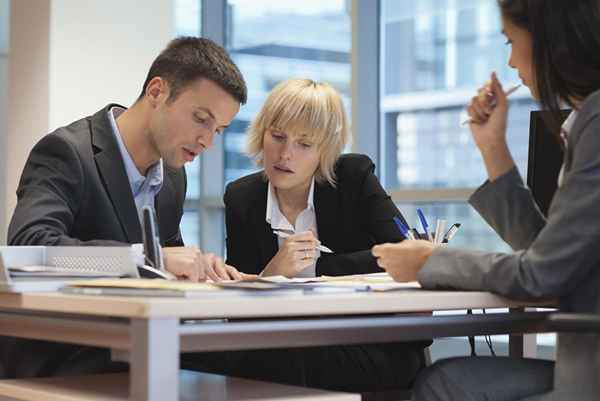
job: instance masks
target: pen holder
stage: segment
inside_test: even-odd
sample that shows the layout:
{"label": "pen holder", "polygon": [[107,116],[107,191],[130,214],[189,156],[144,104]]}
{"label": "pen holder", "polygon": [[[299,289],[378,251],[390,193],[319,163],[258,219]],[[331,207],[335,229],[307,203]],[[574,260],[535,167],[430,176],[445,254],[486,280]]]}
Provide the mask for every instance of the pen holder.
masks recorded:
{"label": "pen holder", "polygon": [[[412,232],[416,239],[428,240],[428,239],[423,231],[423,233],[419,232],[415,229],[411,229]],[[431,232],[429,235],[429,240],[433,239],[434,237],[434,232]],[[448,241],[445,237],[442,242],[442,244],[446,244],[449,242]]]}

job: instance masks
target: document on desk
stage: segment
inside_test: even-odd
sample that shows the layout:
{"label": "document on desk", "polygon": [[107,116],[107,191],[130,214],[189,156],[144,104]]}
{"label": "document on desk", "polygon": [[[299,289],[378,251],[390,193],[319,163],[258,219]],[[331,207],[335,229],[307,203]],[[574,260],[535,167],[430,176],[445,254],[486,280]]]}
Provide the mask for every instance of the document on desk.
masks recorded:
{"label": "document on desk", "polygon": [[250,281],[235,281],[219,283],[215,283],[215,285],[224,285],[230,288],[234,288],[237,286],[246,286],[250,283],[268,283],[287,288],[301,288],[306,290],[332,288],[345,289],[359,291],[369,291],[380,292],[421,288],[420,284],[416,281],[403,283],[395,282],[386,272],[380,273],[338,276],[325,276],[302,278],[289,278],[282,276],[274,276],[260,277]]}
{"label": "document on desk", "polygon": [[138,279],[125,278],[119,279],[107,279],[79,280],[64,286],[60,290],[65,293],[89,295],[101,295],[159,297],[176,297],[229,296],[233,294],[240,295],[255,295],[260,294],[267,295],[301,293],[304,289],[285,287],[270,282],[250,281],[194,282],[182,280],[149,279],[145,278]]}
{"label": "document on desk", "polygon": [[180,297],[194,297],[208,295],[212,296],[224,291],[220,288],[209,283],[200,283],[185,281],[179,281],[160,279],[144,279],[122,278],[120,279],[106,279],[80,280],[69,284],[61,288],[62,292],[74,294],[95,295],[139,296]]}
{"label": "document on desk", "polygon": [[55,277],[78,278],[89,278],[112,277],[116,278],[125,276],[120,272],[98,271],[91,269],[62,268],[62,267],[39,265],[31,265],[29,266],[12,267],[8,268],[11,277]]}
{"label": "document on desk", "polygon": [[418,282],[397,283],[386,273],[369,274],[341,276],[324,276],[308,278],[288,278],[281,276],[260,277],[248,280],[195,283],[196,282],[155,279],[134,279],[130,278],[110,279],[78,280],[63,287],[61,291],[68,293],[91,295],[155,296],[182,297],[214,296],[235,294],[281,294],[311,292],[362,291],[383,292],[421,288]]}

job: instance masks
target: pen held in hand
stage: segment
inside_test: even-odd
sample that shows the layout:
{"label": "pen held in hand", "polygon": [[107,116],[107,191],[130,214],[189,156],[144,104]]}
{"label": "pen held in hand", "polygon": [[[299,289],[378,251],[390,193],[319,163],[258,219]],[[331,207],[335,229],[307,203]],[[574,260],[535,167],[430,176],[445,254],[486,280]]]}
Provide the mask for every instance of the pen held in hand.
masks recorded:
{"label": "pen held in hand", "polygon": [[[278,236],[282,238],[287,238],[294,234],[278,230],[274,230],[273,232]],[[323,245],[318,245],[316,248],[322,252],[329,253],[333,253],[333,251],[327,247]]]}
{"label": "pen held in hand", "polygon": [[[507,97],[511,95],[518,89],[521,87],[521,83],[510,88],[506,91],[505,96]],[[462,126],[466,125],[472,122],[473,120],[470,116],[469,117],[463,120],[462,119],[461,126]]]}

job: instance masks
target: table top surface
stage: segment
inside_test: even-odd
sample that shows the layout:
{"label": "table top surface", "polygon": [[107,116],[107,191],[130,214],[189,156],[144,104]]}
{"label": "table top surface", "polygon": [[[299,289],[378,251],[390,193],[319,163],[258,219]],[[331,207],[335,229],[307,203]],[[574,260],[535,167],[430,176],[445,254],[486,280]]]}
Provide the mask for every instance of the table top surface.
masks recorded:
{"label": "table top surface", "polygon": [[405,289],[389,292],[356,292],[303,294],[299,292],[267,294],[267,293],[242,295],[235,293],[208,294],[200,297],[186,298],[86,295],[77,295],[58,293],[0,293],[0,309],[6,311],[30,311],[93,315],[109,317],[136,318],[157,318],[161,317],[210,319],[221,318],[255,318],[307,316],[321,316],[402,313],[491,308],[550,306],[554,303],[550,301],[533,302],[512,300],[486,292],[472,291],[433,291],[418,289]]}
{"label": "table top surface", "polygon": [[[254,400],[279,401],[359,401],[361,395],[319,390],[223,376],[197,372],[181,371],[179,377],[180,400],[194,400],[199,399],[198,394],[202,394],[202,400],[211,401],[250,401]],[[96,375],[25,379],[15,380],[0,380],[0,396],[6,396],[21,400],[34,401],[51,399],[57,401],[85,400],[94,401],[119,401],[128,400],[129,380],[127,373]]]}

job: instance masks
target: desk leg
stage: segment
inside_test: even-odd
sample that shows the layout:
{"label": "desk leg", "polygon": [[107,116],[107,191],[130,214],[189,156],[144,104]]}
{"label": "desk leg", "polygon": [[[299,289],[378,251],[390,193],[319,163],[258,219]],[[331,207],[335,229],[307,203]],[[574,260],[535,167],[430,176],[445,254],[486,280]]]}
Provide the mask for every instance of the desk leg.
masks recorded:
{"label": "desk leg", "polygon": [[[523,358],[523,351],[524,346],[523,339],[523,335],[517,334],[509,334],[509,356],[515,358]],[[524,308],[510,308],[509,311],[511,313],[517,313],[524,312]]]}
{"label": "desk leg", "polygon": [[[537,354],[537,334],[529,334],[525,335],[519,334],[509,334],[509,356],[517,358],[535,358]],[[529,310],[535,310],[535,308],[532,309],[528,308],[511,308],[510,311],[511,313],[516,312],[523,312]]]}
{"label": "desk leg", "polygon": [[179,353],[180,349],[178,328],[179,324],[178,319],[132,319],[131,324],[130,377],[130,399],[134,401],[156,401],[179,400]]}

